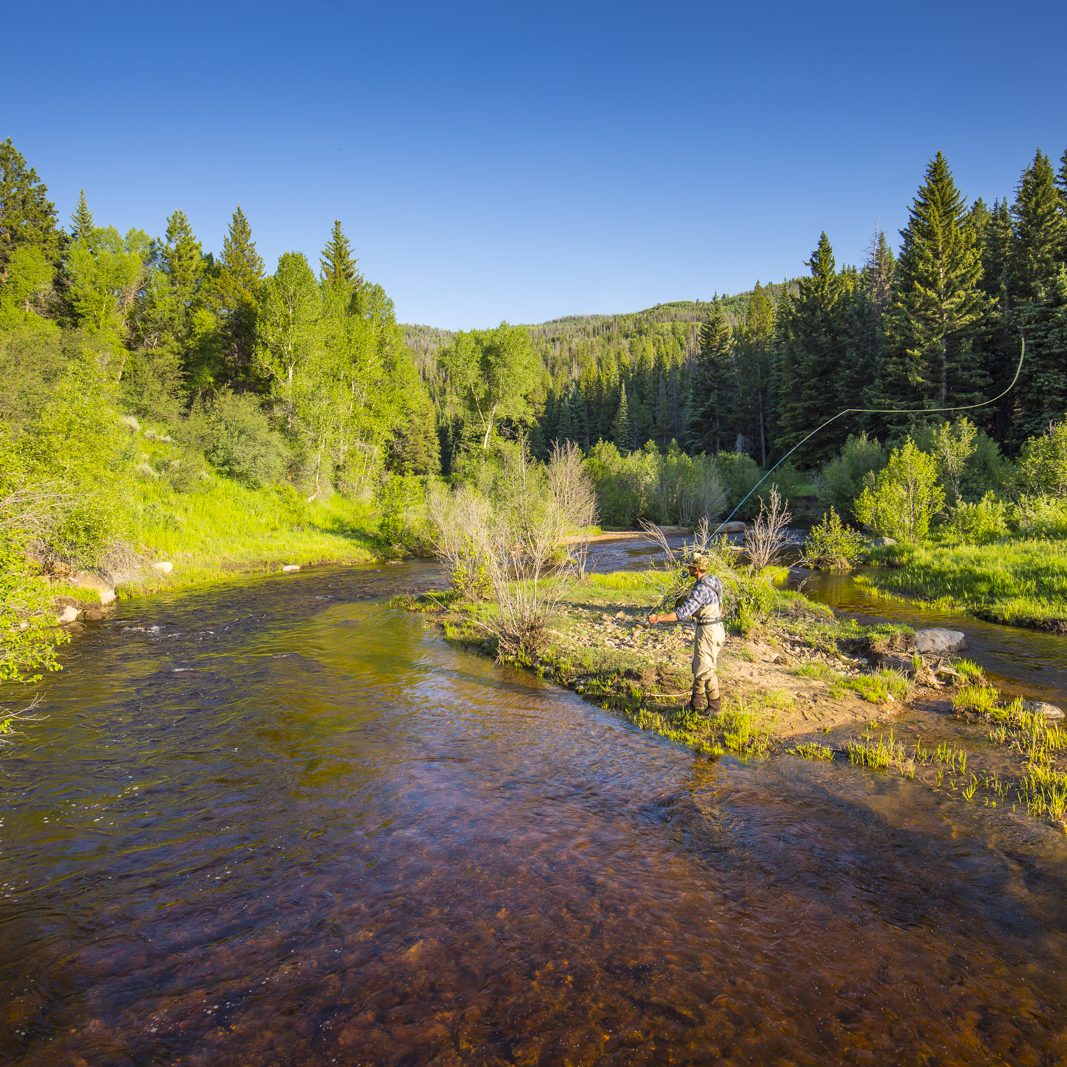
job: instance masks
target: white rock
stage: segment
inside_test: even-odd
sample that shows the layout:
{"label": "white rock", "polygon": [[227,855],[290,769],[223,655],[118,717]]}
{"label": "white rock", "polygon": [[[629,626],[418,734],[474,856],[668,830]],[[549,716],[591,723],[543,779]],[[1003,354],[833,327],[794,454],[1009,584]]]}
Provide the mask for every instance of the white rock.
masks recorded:
{"label": "white rock", "polygon": [[283,565],[281,569],[283,573],[289,573],[301,570],[300,569],[300,565],[296,564],[286,564],[288,565]]}
{"label": "white rock", "polygon": [[926,654],[944,654],[958,652],[966,647],[966,639],[965,634],[959,631],[937,628],[918,630],[915,636],[915,647],[918,652]]}
{"label": "white rock", "polygon": [[88,572],[78,572],[73,577],[73,583],[80,587],[94,590],[97,594],[101,604],[109,604],[116,600],[116,594],[114,588],[102,578]]}
{"label": "white rock", "polygon": [[166,561],[156,561],[151,564],[153,569],[162,574],[170,574],[173,570],[173,566],[172,562]]}
{"label": "white rock", "polygon": [[728,534],[737,534],[746,532],[746,524],[742,521],[734,521],[725,523],[719,527],[718,532]]}
{"label": "white rock", "polygon": [[79,609],[73,605],[66,605],[61,610],[57,620],[59,624],[64,625],[70,624],[77,621],[81,613]]}

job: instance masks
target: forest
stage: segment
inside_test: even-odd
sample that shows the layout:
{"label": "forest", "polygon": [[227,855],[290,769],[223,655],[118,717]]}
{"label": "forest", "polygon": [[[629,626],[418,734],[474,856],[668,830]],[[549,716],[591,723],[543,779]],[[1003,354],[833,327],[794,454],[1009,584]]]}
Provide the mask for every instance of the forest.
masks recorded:
{"label": "forest", "polygon": [[[257,250],[251,222],[237,205],[220,252],[205,250],[183,210],[175,209],[157,235],[97,223],[85,193],[64,224],[32,164],[7,139],[0,151],[0,678],[28,678],[55,664],[55,596],[84,594],[70,580],[85,571],[144,586],[160,579],[151,563],[177,561],[188,580],[255,564],[364,558],[426,548],[426,494],[441,483],[487,484],[485,471],[517,448],[546,461],[554,444],[574,443],[596,490],[600,524],[626,527],[641,519],[687,523],[720,516],[810,430],[842,409],[910,409],[907,415],[857,411],[803,444],[773,479],[786,499],[816,498],[821,511],[908,546],[893,580],[940,589],[923,547],[936,533],[947,547],[1067,538],[1067,151],[1057,166],[1040,150],[1024,168],[1012,196],[967,202],[940,152],[927,166],[898,245],[875,232],[864,264],[839,266],[826,233],[820,234],[801,276],[706,302],[674,302],[631,314],[585,316],[460,332],[399,324],[389,295],[365,276],[341,222],[335,222],[316,257],[286,251],[270,273]],[[928,502],[914,524],[902,527],[892,501],[901,494]],[[1002,392],[1002,399],[947,421],[941,409],[977,405]],[[1046,623],[1056,612],[1020,609],[1017,617]]]}

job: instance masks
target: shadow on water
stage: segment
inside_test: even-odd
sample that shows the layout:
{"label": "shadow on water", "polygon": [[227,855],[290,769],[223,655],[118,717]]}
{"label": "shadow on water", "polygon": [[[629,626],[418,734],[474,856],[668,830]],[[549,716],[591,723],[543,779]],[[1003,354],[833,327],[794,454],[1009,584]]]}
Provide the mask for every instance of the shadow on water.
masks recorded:
{"label": "shadow on water", "polygon": [[0,832],[0,1059],[22,1065],[114,1064],[823,1063],[1049,1064],[1064,1061],[1067,866],[1062,838],[1037,823],[992,818],[901,780],[786,758],[755,765],[699,760],[531,677],[448,647],[415,617],[386,607],[380,597],[431,582],[430,566],[320,571],[132,605],[87,633],[43,692],[46,718],[2,768],[6,800]]}

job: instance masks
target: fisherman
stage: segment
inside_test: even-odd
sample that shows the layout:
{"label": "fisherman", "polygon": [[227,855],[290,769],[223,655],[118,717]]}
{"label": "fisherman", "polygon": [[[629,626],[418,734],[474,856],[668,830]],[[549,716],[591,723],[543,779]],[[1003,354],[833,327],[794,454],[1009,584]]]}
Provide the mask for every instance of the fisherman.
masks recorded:
{"label": "fisherman", "polygon": [[651,613],[647,619],[651,625],[691,620],[695,622],[694,654],[692,663],[693,677],[692,694],[689,709],[695,712],[721,713],[721,702],[717,672],[718,655],[725,641],[725,628],[722,620],[723,586],[719,577],[708,573],[709,559],[706,555],[698,554],[693,556],[688,573],[697,580],[688,597],[671,612],[661,614]]}

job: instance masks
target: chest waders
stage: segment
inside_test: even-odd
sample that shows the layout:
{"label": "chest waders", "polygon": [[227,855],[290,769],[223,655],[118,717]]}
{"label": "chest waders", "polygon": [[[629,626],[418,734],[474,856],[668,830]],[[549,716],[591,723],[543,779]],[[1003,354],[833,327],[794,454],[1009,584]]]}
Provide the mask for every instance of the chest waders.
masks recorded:
{"label": "chest waders", "polygon": [[725,642],[725,630],[719,605],[705,605],[691,617],[695,623],[694,650],[692,665],[693,681],[690,708],[697,712],[708,710],[716,714],[722,711],[717,672],[717,662],[720,650]]}

